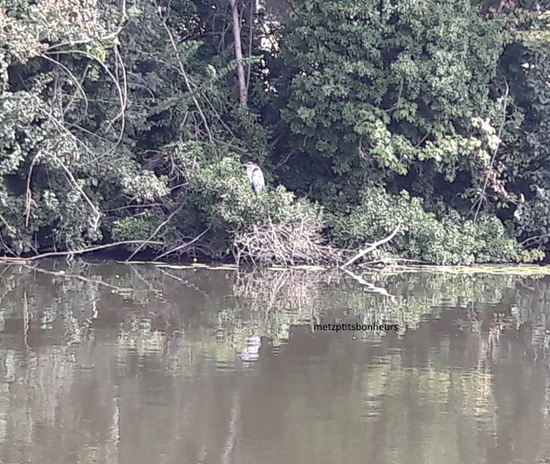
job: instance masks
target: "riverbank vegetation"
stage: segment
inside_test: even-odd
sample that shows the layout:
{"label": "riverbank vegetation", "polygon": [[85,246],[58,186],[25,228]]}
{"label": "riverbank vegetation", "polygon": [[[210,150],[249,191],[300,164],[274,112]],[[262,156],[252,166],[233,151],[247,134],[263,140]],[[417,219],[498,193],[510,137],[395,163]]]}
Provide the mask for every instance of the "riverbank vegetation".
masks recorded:
{"label": "riverbank vegetation", "polygon": [[[398,226],[398,234],[365,258],[393,257],[446,265],[491,262],[531,262],[543,259],[550,249],[550,87],[549,3],[544,1],[390,0],[294,0],[287,2],[240,0],[105,0],[0,0],[0,254],[13,257],[38,255],[48,252],[72,252],[124,242],[132,259],[139,251],[166,258],[188,255],[269,264],[342,263],[366,245],[389,236]],[[249,187],[242,163],[252,160],[263,168],[269,188],[257,195]]]}

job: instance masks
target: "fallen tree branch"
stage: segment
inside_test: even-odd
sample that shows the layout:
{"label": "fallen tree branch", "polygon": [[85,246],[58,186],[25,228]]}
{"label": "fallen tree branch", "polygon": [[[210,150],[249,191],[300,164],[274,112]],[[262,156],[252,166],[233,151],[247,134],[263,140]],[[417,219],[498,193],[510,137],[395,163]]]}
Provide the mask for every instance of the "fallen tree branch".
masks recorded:
{"label": "fallen tree branch", "polygon": [[354,257],[349,260],[343,265],[341,267],[342,269],[350,265],[362,257],[369,252],[372,251],[381,245],[389,241],[396,235],[400,228],[399,224],[395,229],[390,235],[383,239],[370,245],[370,246],[356,254]]}
{"label": "fallen tree branch", "polygon": [[[109,244],[101,245],[78,250],[59,252],[49,252],[33,256],[28,258],[14,257],[0,257],[0,262],[11,262],[15,263],[28,262],[37,260],[48,257],[54,257],[74,255],[78,255],[112,247],[131,244],[140,244],[147,241],[139,240],[131,240],[129,241],[122,241]],[[148,244],[157,245],[162,245],[164,242],[149,241]]]}
{"label": "fallen tree branch", "polygon": [[187,242],[172,249],[162,254],[153,260],[153,262],[154,262],[173,253],[191,245],[197,241],[203,236],[210,230],[210,227],[206,228],[204,231],[189,242]]}

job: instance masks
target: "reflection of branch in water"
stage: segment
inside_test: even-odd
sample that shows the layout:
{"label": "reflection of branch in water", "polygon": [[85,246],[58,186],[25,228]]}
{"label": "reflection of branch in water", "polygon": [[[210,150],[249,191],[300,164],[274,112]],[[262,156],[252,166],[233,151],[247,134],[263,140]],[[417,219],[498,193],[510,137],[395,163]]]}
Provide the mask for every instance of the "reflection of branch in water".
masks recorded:
{"label": "reflection of branch in water", "polygon": [[290,327],[298,325],[307,325],[319,317],[324,293],[335,276],[341,276],[341,273],[285,269],[280,271],[256,269],[252,272],[236,273],[233,285],[234,307],[223,309],[219,312],[217,339],[232,352],[241,353],[241,359],[250,361],[258,354],[253,352],[259,347],[259,337],[267,336],[273,346],[278,346],[290,338]]}
{"label": "reflection of branch in water", "polygon": [[104,452],[105,462],[111,464],[117,464],[119,461],[119,449],[118,449],[120,441],[120,412],[118,399],[115,393],[111,399],[112,410],[111,420],[109,429],[108,438],[104,443]]}
{"label": "reflection of branch in water", "polygon": [[167,271],[159,267],[155,267],[156,270],[178,281],[184,285],[184,286],[202,294],[203,295],[207,298],[209,298],[209,294],[202,290],[196,285],[192,283],[185,279],[183,279],[174,275]]}
{"label": "reflection of branch in water", "polygon": [[77,279],[88,283],[92,283],[104,286],[115,290],[118,292],[132,292],[136,289],[132,288],[128,288],[120,287],[98,280],[90,279],[83,276],[65,273],[65,271],[52,271],[42,268],[36,266],[32,266],[27,264],[17,264],[29,269],[35,271],[46,274],[54,275],[60,277]]}
{"label": "reflection of branch in water", "polygon": [[265,308],[266,313],[271,310],[313,311],[320,299],[322,284],[328,284],[331,278],[330,273],[322,272],[310,272],[299,270],[272,271],[266,270],[258,270],[250,273],[237,273],[235,282],[233,286],[233,293],[235,297],[244,299],[251,303],[254,308]]}
{"label": "reflection of branch in water", "polygon": [[153,288],[149,282],[142,276],[135,266],[134,266],[130,264],[129,266],[131,270],[146,286],[148,290],[156,294],[162,294],[162,290],[157,289]]}
{"label": "reflection of branch in water", "polygon": [[221,464],[227,464],[231,461],[230,457],[233,450],[237,441],[237,438],[241,428],[240,423],[240,412],[241,408],[240,399],[240,394],[236,393],[233,399],[231,406],[231,418],[229,424],[229,432],[221,459]]}
{"label": "reflection of branch in water", "polygon": [[24,336],[24,344],[27,349],[29,349],[28,338],[28,334],[30,322],[30,316],[29,309],[27,292],[25,290],[24,294],[23,303],[23,314]]}
{"label": "reflection of branch in water", "polygon": [[346,269],[343,269],[346,273],[352,277],[367,288],[364,289],[369,292],[376,293],[389,297],[393,301],[395,298],[395,296],[387,292],[387,290],[383,288],[375,286],[375,285],[366,281],[360,276],[354,274],[350,271]]}
{"label": "reflection of branch in water", "polygon": [[0,275],[0,281],[2,281],[2,278],[4,275],[8,270],[11,266],[12,265],[6,265],[4,269]]}

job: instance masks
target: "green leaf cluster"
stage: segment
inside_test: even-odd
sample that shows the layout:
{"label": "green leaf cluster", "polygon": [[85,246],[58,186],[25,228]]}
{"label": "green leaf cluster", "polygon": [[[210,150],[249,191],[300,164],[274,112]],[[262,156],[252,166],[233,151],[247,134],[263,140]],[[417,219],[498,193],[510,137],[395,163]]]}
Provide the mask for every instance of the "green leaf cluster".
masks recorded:
{"label": "green leaf cluster", "polygon": [[[472,117],[485,114],[489,98],[489,85],[497,70],[498,58],[505,42],[499,23],[483,20],[466,0],[431,1],[361,0],[352,2],[309,0],[300,2],[300,11],[287,26],[281,38],[282,83],[281,96],[282,103],[281,116],[290,131],[289,141],[295,151],[299,150],[295,165],[301,177],[307,178],[307,165],[312,162],[323,163],[326,178],[333,183],[352,182],[358,191],[365,179],[380,178],[387,169],[399,175],[405,175],[411,164],[430,157],[443,158],[451,151],[456,153],[477,141],[468,140]],[[444,144],[457,144],[454,150]]]}
{"label": "green leaf cluster", "polygon": [[[475,223],[471,220],[463,221],[457,213],[450,211],[440,219],[435,213],[425,211],[422,199],[410,196],[406,190],[397,195],[390,195],[380,188],[369,188],[361,191],[361,203],[348,214],[333,214],[329,221],[334,238],[344,246],[354,248],[363,248],[366,243],[372,243],[390,234],[399,225],[399,233],[386,247],[386,251],[408,259],[425,261],[444,265],[492,262],[510,262],[518,259],[518,248],[514,239],[505,229],[500,220],[485,214]],[[532,255],[522,255],[522,259],[537,259],[541,256],[536,253]]]}

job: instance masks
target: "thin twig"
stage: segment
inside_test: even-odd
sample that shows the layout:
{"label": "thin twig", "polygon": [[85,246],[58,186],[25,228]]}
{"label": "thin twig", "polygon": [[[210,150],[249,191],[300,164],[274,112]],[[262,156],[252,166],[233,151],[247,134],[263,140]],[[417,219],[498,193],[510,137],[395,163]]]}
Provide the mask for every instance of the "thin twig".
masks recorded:
{"label": "thin twig", "polygon": [[80,186],[70,171],[60,159],[56,156],[47,152],[46,154],[56,160],[64,171],[69,181],[73,184],[74,188],[78,191],[91,208],[95,215],[94,221],[92,224],[93,230],[96,231],[99,226],[99,222],[101,218],[101,214],[99,211]]}
{"label": "thin twig", "polygon": [[543,235],[533,236],[528,238],[518,244],[519,247],[526,247],[526,246],[531,244],[532,243],[540,242],[542,239],[550,237],[550,234],[541,234]]}
{"label": "thin twig", "polygon": [[[127,92],[125,71],[123,74],[123,79],[125,91],[123,91],[118,80],[104,63],[91,53],[81,50],[74,49],[70,50],[61,50],[54,52],[60,54],[81,54],[93,60],[100,66],[101,66],[117,88],[120,104],[120,112],[109,122],[112,124],[120,119],[121,121],[121,125],[118,138],[113,147],[112,147],[105,153],[101,156],[105,156],[113,152],[119,145],[123,138],[126,124],[125,118],[127,103]],[[122,59],[117,54],[117,61]],[[45,53],[40,56],[46,57]]]}
{"label": "thin twig", "polygon": [[177,45],[174,38],[172,33],[169,28],[164,19],[159,17],[160,21],[168,36],[173,49],[178,61],[179,68],[180,72],[183,77],[188,90],[202,120],[210,142],[214,141],[213,140],[212,134],[206,117],[199,103],[192,90],[191,82],[187,73],[183,65],[182,60],[178,51]]}
{"label": "thin twig", "polygon": [[0,215],[0,219],[4,224],[10,233],[14,234],[16,233],[16,229],[9,224],[1,214]]}
{"label": "thin twig", "polygon": [[31,210],[31,203],[33,203],[32,196],[32,192],[30,186],[32,175],[33,170],[36,162],[40,155],[39,153],[34,156],[31,162],[27,179],[26,187],[25,208],[25,227],[28,228]]}
{"label": "thin twig", "polygon": [[[82,95],[85,105],[83,112],[87,114],[89,104],[88,99],[86,93],[78,79],[74,75],[67,67],[58,61],[45,54],[41,54],[42,57],[58,66],[66,72],[70,78],[74,83],[76,87],[78,92]],[[63,116],[67,112],[70,105],[74,99],[74,94],[69,103],[63,112]],[[85,70],[84,77],[86,73],[89,66],[89,62]]]}
{"label": "thin twig", "polygon": [[94,154],[86,144],[72,133],[67,127],[56,118],[52,116],[52,114],[41,108],[37,109],[55,125],[63,132],[71,138],[76,144],[81,146],[88,155],[94,156]]}
{"label": "thin twig", "polygon": [[148,241],[141,244],[141,245],[137,247],[131,255],[124,261],[127,263],[132,260],[133,257],[145,246],[146,246],[147,242],[150,242],[156,235],[165,225],[169,223],[173,216],[178,213],[181,209],[183,205],[183,202],[179,207],[168,216],[166,220],[161,223],[153,232],[147,240]]}

